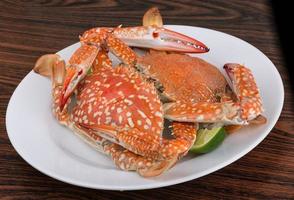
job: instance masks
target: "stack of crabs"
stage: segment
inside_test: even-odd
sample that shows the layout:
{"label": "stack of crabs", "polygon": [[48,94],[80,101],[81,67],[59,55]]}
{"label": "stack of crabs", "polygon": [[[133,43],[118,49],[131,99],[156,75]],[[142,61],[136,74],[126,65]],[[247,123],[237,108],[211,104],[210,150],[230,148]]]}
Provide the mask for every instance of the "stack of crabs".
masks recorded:
{"label": "stack of crabs", "polygon": [[[260,95],[251,71],[247,68],[238,64],[225,64],[224,68],[227,73],[232,86],[228,87],[226,80],[216,67],[199,58],[189,56],[182,53],[202,53],[210,51],[203,43],[182,34],[163,28],[161,16],[155,7],[145,13],[142,27],[93,28],[87,31],[80,37],[81,46],[75,51],[67,63],[56,54],[44,55],[36,63],[34,71],[42,75],[51,77],[52,81],[53,111],[54,115],[59,122],[66,126],[98,150],[110,156],[119,169],[126,170],[134,170],[144,177],[157,176],[174,166],[178,160],[186,154],[195,142],[198,123],[222,123],[233,129],[252,123],[261,123],[260,117],[263,110]],[[165,119],[171,120],[172,136],[166,137],[162,135]],[[139,57],[129,46],[151,49],[146,55]],[[114,68],[108,56],[109,50],[123,62]]]}

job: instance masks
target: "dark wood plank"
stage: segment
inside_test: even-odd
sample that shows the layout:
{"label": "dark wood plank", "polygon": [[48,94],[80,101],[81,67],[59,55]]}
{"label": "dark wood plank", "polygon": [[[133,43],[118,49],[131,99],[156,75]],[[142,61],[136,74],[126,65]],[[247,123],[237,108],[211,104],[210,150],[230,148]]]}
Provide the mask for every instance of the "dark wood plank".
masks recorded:
{"label": "dark wood plank", "polygon": [[[2,0],[0,4],[0,157],[0,199],[116,199],[120,198],[135,199],[152,199],[165,197],[172,199],[224,199],[289,199],[294,198],[294,159],[293,155],[294,149],[294,106],[294,98],[291,87],[274,23],[271,6],[265,1],[236,1],[232,0],[222,1],[157,1],[75,1],[46,0],[38,1],[22,1]],[[155,5],[159,7],[164,17],[165,24],[181,24],[211,28],[237,36],[249,42],[261,50],[274,62],[282,76],[285,87],[285,102],[282,114],[278,122],[267,138],[257,147],[243,158],[221,170],[204,177],[178,185],[152,190],[129,192],[116,192],[85,189],[60,182],[42,174],[30,166],[15,152],[8,139],[5,127],[5,112],[11,94],[22,79],[31,69],[37,58],[42,54],[55,52],[77,41],[79,36],[85,29],[96,26],[115,26],[121,24],[128,26],[140,24],[143,13],[150,7]]]}

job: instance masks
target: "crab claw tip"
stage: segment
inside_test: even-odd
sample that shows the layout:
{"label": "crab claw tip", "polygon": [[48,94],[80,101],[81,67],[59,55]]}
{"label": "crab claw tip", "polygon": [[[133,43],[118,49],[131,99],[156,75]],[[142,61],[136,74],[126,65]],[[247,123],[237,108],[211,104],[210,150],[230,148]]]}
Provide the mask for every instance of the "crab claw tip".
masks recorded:
{"label": "crab claw tip", "polygon": [[180,33],[163,28],[159,28],[158,32],[159,36],[162,41],[162,47],[168,49],[170,48],[172,50],[181,52],[192,53],[205,53],[209,51],[209,49],[206,45],[199,41],[195,39]]}
{"label": "crab claw tip", "polygon": [[68,68],[67,71],[64,83],[63,82],[62,94],[60,97],[60,101],[59,106],[62,111],[69,98],[74,91],[76,87],[83,77],[84,75],[85,74],[80,71],[82,70],[78,70],[74,68]]}

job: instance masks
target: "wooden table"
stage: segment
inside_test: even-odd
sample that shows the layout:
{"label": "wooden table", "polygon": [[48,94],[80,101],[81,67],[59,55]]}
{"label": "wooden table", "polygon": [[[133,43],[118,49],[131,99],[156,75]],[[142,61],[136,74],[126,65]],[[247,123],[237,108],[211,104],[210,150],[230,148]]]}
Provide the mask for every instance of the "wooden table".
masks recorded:
{"label": "wooden table", "polygon": [[[137,199],[151,199],[165,197],[169,199],[202,199],[207,198],[214,199],[218,198],[241,199],[255,198],[264,199],[286,199],[294,198],[294,164],[293,160],[294,144],[294,111],[293,106],[294,96],[291,92],[289,78],[285,66],[273,19],[271,7],[266,1],[185,1],[181,2],[171,1],[145,1],[107,1],[95,2],[89,1],[79,2],[74,0],[62,2],[58,0],[33,2],[31,1],[0,1],[0,153],[0,199],[58,199],[62,198],[67,199],[116,199],[120,198]],[[283,78],[285,89],[285,102],[283,111],[278,122],[267,138],[251,152],[236,162],[216,172],[201,178],[178,185],[158,189],[132,192],[118,192],[94,190],[73,186],[56,180],[42,174],[26,163],[15,151],[8,139],[5,127],[5,113],[9,99],[17,85],[32,68],[36,60],[40,55],[55,52],[77,41],[77,36],[90,27],[101,26],[116,26],[120,24],[131,26],[140,24],[142,15],[149,7],[154,5],[158,6],[164,16],[165,24],[181,24],[211,28],[234,35],[249,42],[265,53],[275,64]]]}

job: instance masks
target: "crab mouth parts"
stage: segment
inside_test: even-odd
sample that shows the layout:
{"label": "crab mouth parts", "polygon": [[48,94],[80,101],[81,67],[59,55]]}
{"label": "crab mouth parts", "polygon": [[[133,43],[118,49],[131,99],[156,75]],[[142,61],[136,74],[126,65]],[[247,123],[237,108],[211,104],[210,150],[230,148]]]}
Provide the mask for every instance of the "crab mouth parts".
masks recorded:
{"label": "crab mouth parts", "polygon": [[141,74],[146,77],[146,80],[150,83],[152,83],[158,92],[160,94],[164,92],[165,90],[164,86],[163,85],[159,80],[148,73],[148,71],[144,65],[142,67],[142,65],[137,63],[134,67],[135,67],[136,71],[140,73]]}

